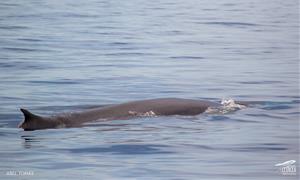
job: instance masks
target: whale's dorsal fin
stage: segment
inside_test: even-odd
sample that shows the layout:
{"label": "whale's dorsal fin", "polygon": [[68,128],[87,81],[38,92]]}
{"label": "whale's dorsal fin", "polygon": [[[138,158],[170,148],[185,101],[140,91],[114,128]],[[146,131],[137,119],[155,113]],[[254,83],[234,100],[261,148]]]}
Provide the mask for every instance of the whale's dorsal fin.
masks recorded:
{"label": "whale's dorsal fin", "polygon": [[19,124],[18,126],[19,128],[23,128],[25,130],[30,130],[34,129],[35,125],[36,127],[37,122],[41,121],[42,119],[43,118],[39,116],[32,113],[25,109],[21,108],[20,107],[20,111],[23,113],[24,117],[24,121]]}
{"label": "whale's dorsal fin", "polygon": [[21,108],[20,109],[22,112],[25,118],[24,122],[27,122],[35,118],[36,118],[40,117],[32,113],[25,109]]}
{"label": "whale's dorsal fin", "polygon": [[24,115],[24,121],[19,124],[18,126],[19,128],[23,128],[25,131],[29,131],[41,129],[56,128],[60,126],[58,125],[65,125],[58,119],[60,118],[52,119],[48,117],[45,117],[37,115],[34,114],[25,109],[21,108],[20,110]]}

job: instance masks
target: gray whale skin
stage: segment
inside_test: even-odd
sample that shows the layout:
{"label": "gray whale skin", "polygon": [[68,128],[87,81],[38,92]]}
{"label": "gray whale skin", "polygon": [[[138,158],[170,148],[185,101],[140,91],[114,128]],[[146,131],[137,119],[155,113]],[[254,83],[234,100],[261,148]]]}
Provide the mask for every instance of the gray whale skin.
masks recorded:
{"label": "gray whale skin", "polygon": [[[114,105],[113,105],[85,110],[78,112],[65,113],[56,115],[55,116],[45,117],[34,114],[25,109],[20,109],[23,113],[25,118],[23,122],[20,123],[18,127],[23,129],[26,131],[55,128],[72,127],[77,127],[87,122],[97,121],[116,120],[127,119],[136,117],[138,114],[149,113],[157,116],[180,115],[196,115],[204,112],[208,107],[219,106],[220,104],[208,101],[187,99],[171,98],[162,98],[160,99],[153,99],[136,101]],[[241,102],[237,102],[244,105],[247,103]]]}

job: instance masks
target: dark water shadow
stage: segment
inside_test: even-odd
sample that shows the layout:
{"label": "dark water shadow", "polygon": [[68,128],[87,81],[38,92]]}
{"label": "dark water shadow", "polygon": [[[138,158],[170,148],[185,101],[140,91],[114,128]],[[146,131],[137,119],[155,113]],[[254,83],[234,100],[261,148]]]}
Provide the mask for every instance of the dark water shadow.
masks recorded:
{"label": "dark water shadow", "polygon": [[[295,105],[299,104],[299,100],[297,99],[293,99],[290,101],[264,101],[259,104],[261,108],[261,109],[268,110],[278,110],[283,109],[283,110],[292,108],[293,105]],[[280,95],[279,97],[281,97]]]}
{"label": "dark water shadow", "polygon": [[247,147],[242,147],[234,148],[230,149],[233,151],[242,152],[258,152],[275,151],[285,151],[289,149],[287,147],[279,146],[269,146],[257,145],[259,146]]}
{"label": "dark water shadow", "polygon": [[226,150],[236,152],[263,152],[282,151],[286,151],[290,149],[285,145],[287,144],[273,143],[259,143],[257,144],[245,144],[235,145],[231,147],[221,148],[216,148],[223,151],[224,150]]}
{"label": "dark water shadow", "polygon": [[213,145],[209,145],[193,144],[183,143],[182,145],[186,146],[187,147],[197,148],[200,152],[200,150],[219,151],[222,152],[228,151],[233,153],[234,152],[247,152],[251,153],[264,152],[283,151],[285,151],[289,150],[289,149],[286,144],[276,143],[267,143],[247,144],[239,144],[228,146],[227,144]]}
{"label": "dark water shadow", "polygon": [[59,150],[67,151],[71,153],[80,154],[90,154],[107,153],[121,155],[142,155],[161,154],[169,154],[174,152],[163,150],[160,148],[165,148],[170,147],[165,145],[145,144],[121,144],[119,145],[114,145],[107,147],[89,147],[85,148],[65,149],[61,149]]}

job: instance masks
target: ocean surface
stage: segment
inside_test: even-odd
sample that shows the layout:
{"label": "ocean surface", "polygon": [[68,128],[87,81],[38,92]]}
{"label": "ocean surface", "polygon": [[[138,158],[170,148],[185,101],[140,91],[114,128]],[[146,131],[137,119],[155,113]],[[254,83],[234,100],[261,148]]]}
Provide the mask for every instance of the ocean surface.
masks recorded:
{"label": "ocean surface", "polygon": [[[299,0],[250,0],[246,1],[228,0],[217,1],[203,0],[156,0],[152,1],[140,0],[75,0],[25,0],[0,1],[0,179],[163,179],[264,179],[299,179],[299,107],[300,103],[299,88]],[[42,115],[49,115],[86,109],[93,106],[121,103],[129,101],[165,97],[174,97],[220,101],[224,99],[255,101],[259,102],[241,110],[227,113],[206,113],[195,116],[143,117],[128,120],[109,121],[79,128],[73,128],[25,131],[16,127],[24,118],[19,108],[26,108],[35,113]],[[291,174],[283,174],[281,167],[275,165],[290,160],[295,160],[296,171]]]}

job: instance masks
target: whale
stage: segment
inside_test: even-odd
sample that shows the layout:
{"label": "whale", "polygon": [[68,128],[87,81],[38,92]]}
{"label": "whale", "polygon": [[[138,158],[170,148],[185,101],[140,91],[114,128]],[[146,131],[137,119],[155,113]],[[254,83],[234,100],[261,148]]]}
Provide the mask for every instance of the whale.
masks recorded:
{"label": "whale", "polygon": [[[192,116],[200,114],[204,112],[210,107],[216,107],[220,106],[220,103],[203,100],[186,99],[176,98],[161,98],[157,99],[151,99],[134,101],[118,104],[99,107],[95,107],[90,109],[82,110],[78,112],[74,112],[62,113],[50,116],[43,116],[35,114],[26,109],[22,108],[20,109],[24,116],[24,120],[17,126],[26,131],[61,128],[76,127],[82,126],[85,123],[96,121],[120,120],[124,120],[140,116],[160,116],[181,115],[185,115]],[[246,103],[240,101],[239,104],[246,105]]]}

